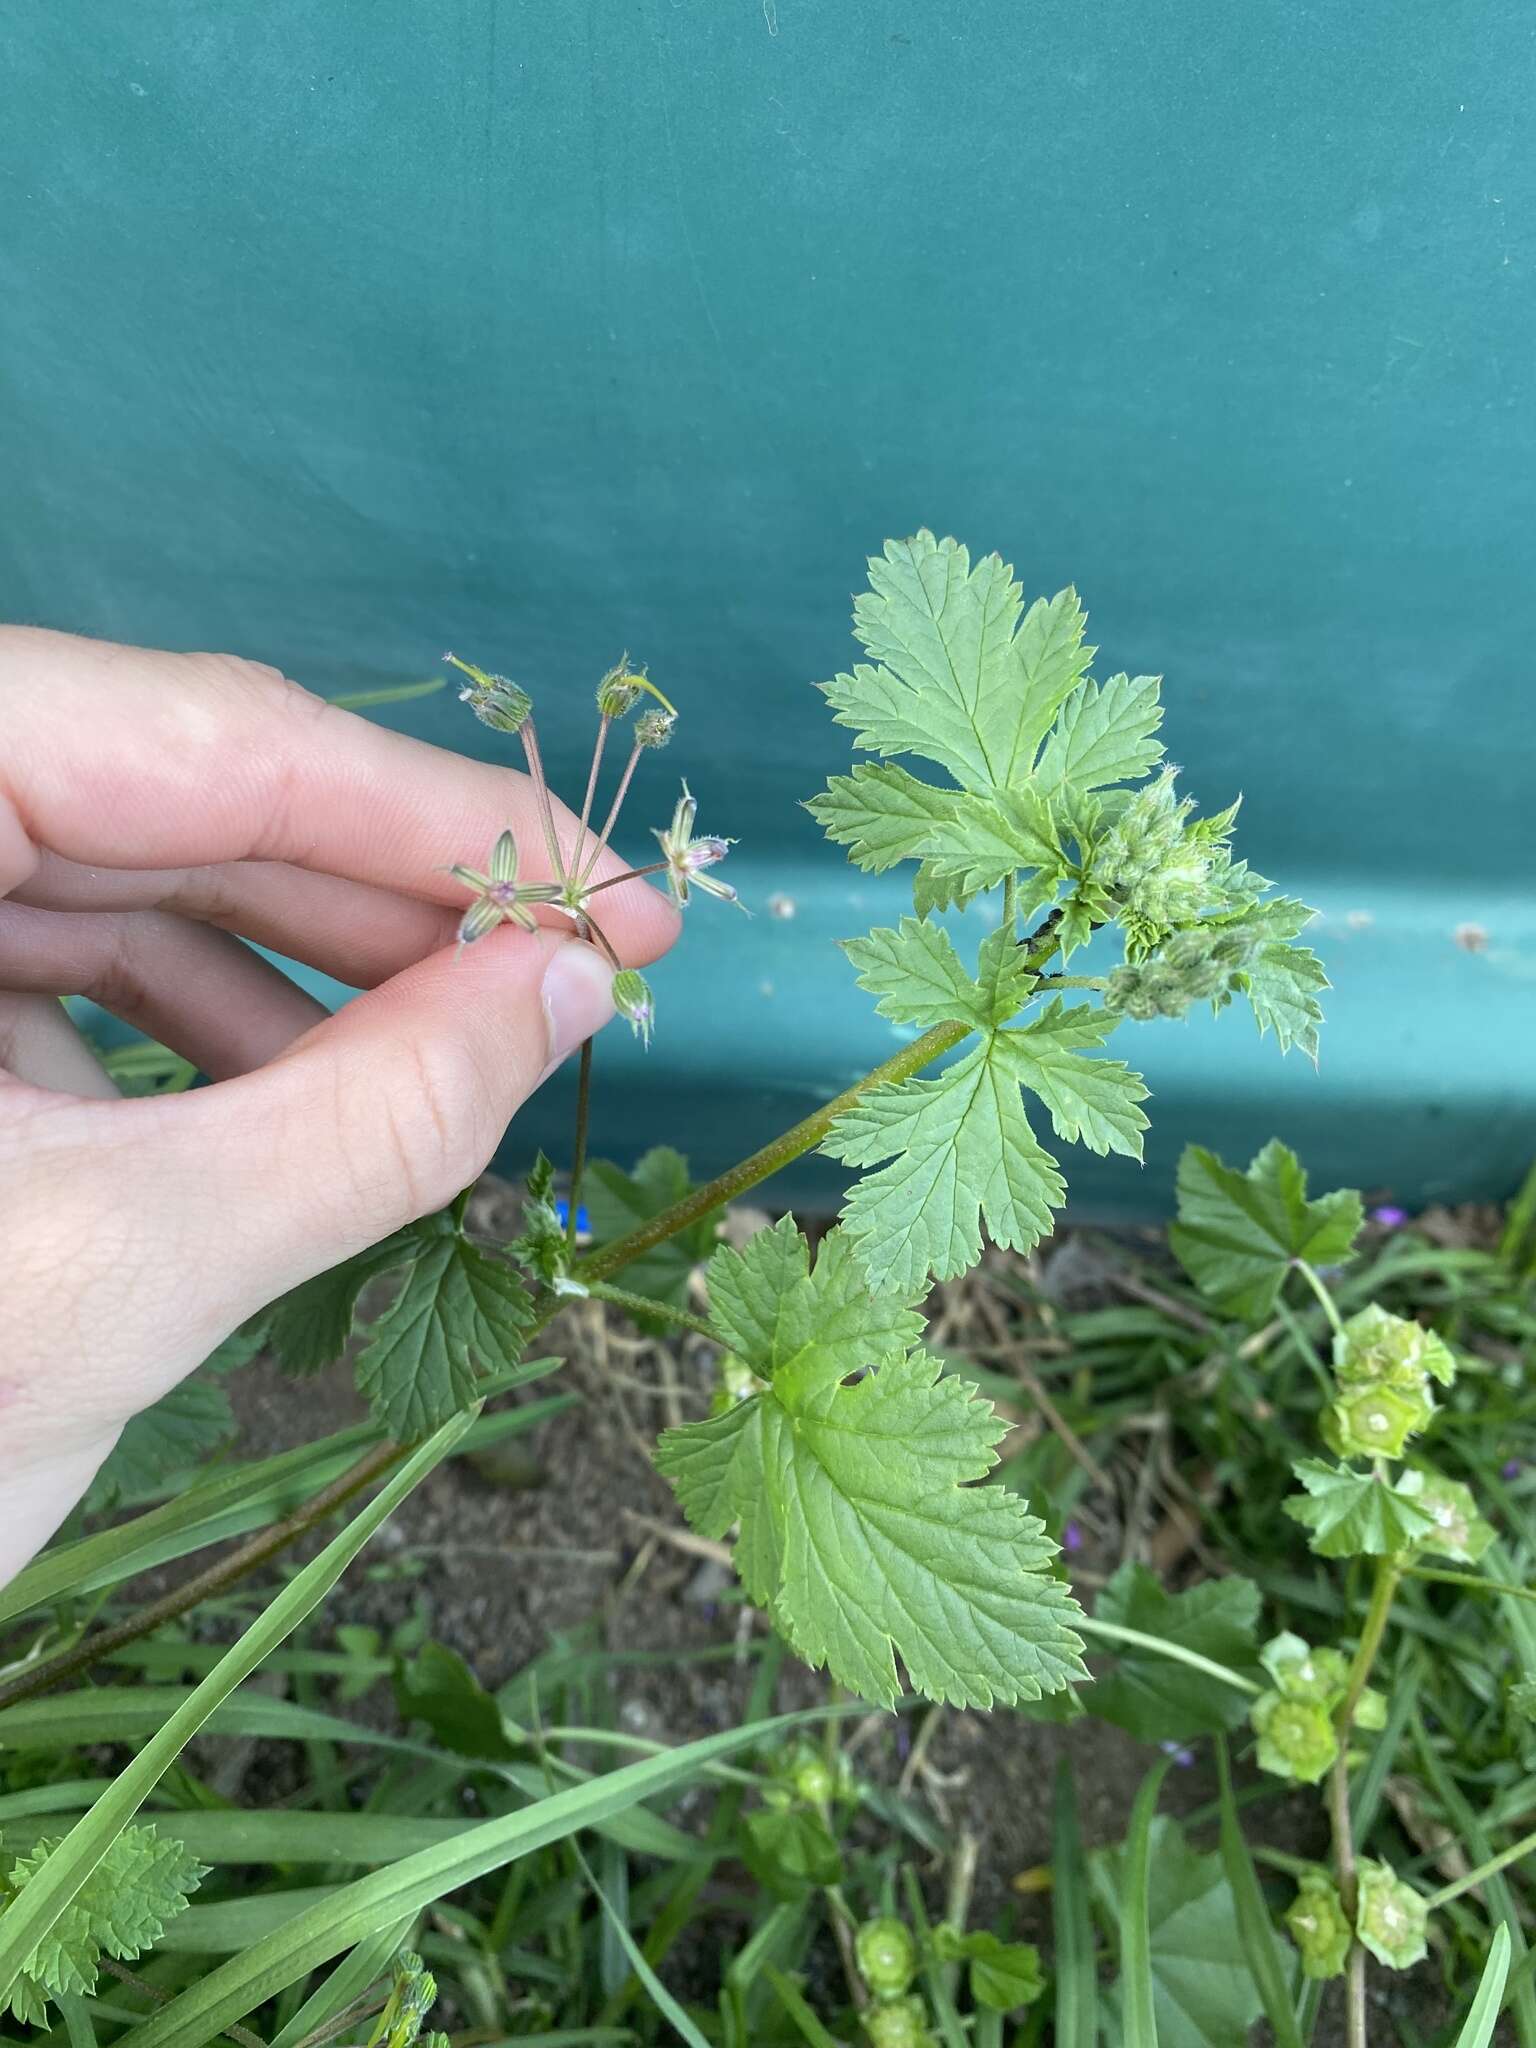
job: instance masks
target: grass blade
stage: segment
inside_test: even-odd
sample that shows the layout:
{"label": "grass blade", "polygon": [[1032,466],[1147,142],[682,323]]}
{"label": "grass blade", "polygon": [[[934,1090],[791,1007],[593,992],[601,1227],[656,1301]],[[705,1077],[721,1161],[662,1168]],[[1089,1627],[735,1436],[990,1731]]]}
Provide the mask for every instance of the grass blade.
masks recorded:
{"label": "grass blade", "polygon": [[772,1964],[766,1964],[764,1974],[785,2012],[810,2048],[841,2048],[839,2044],[810,2007],[793,1981]]}
{"label": "grass blade", "polygon": [[1058,1768],[1054,1804],[1052,1866],[1056,1987],[1055,1994],[1055,2038],[1059,2048],[1096,2048],[1098,2036],[1098,1983],[1084,1855],[1071,1762],[1063,1758]]}
{"label": "grass blade", "polygon": [[594,1826],[638,1802],[664,1792],[718,1758],[821,1717],[814,1709],[723,1732],[571,1787],[513,1814],[480,1824],[458,1840],[415,1855],[342,1888],[207,1975],[136,2029],[133,2048],[198,2048],[255,2007],[380,1930],[418,1912],[454,1890],[525,1855]]}
{"label": "grass blade", "polygon": [[656,1974],[636,1943],[625,1920],[599,1884],[589,1864],[578,1848],[574,1854],[605,1916],[605,1923],[657,2009],[690,2048],[712,2048],[710,2044]]}
{"label": "grass blade", "polygon": [[1220,1856],[1233,1897],[1244,1956],[1253,1977],[1278,2048],[1304,2048],[1293,2004],[1281,1947],[1241,1828],[1233,1792],[1227,1742],[1219,1735],[1216,1740],[1220,1795]]}
{"label": "grass blade", "polygon": [[110,1846],[213,1710],[318,1606],[350,1562],[398,1504],[461,1441],[475,1417],[472,1410],[453,1419],[418,1448],[365,1508],[285,1587],[66,1836],[0,1919],[0,2005],[5,2001],[38,1943],[51,1931]]}
{"label": "grass blade", "polygon": [[1126,1840],[1124,1885],[1120,1928],[1121,1974],[1124,2020],[1124,2048],[1157,2048],[1157,2030],[1150,1946],[1149,1897],[1151,1828],[1162,1782],[1169,1767],[1165,1761],[1147,1774],[1135,1797]]}
{"label": "grass blade", "polygon": [[1501,1925],[1495,1933],[1479,1987],[1462,2028],[1456,2039],[1455,2048],[1488,2048],[1498,2018],[1509,1969],[1512,1947],[1508,1927]]}

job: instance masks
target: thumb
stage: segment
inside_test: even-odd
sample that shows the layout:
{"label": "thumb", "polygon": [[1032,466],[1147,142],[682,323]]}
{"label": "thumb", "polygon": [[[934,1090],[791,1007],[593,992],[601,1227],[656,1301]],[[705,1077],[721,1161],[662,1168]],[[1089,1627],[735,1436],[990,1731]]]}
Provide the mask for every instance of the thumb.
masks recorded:
{"label": "thumb", "polygon": [[[226,1220],[216,1264],[248,1300],[242,1317],[289,1288],[449,1201],[486,1167],[516,1110],[558,1064],[613,1016],[612,971],[591,945],[559,931],[502,928],[467,949],[441,951],[344,1006],[259,1071],[179,1099],[191,1115],[181,1138],[192,1150],[208,1216]],[[240,1245],[239,1272],[230,1272],[232,1243]]]}

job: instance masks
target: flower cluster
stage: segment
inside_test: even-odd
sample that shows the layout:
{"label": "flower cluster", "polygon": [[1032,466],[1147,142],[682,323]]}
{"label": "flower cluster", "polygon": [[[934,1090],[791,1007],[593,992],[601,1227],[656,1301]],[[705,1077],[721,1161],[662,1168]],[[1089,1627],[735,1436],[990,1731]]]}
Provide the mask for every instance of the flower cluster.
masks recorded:
{"label": "flower cluster", "polygon": [[[1257,1760],[1261,1768],[1276,1776],[1307,1783],[1319,1783],[1340,1753],[1336,1714],[1348,1691],[1349,1667],[1342,1653],[1330,1647],[1312,1648],[1299,1636],[1287,1631],[1269,1641],[1259,1654],[1273,1685],[1254,1702],[1249,1716],[1258,1739]],[[1355,1707],[1354,1724],[1368,1729],[1383,1726],[1386,1705],[1381,1695],[1366,1688]]]}
{"label": "flower cluster", "polygon": [[1321,1433],[1339,1457],[1401,1458],[1408,1439],[1426,1427],[1436,1410],[1429,1390],[1431,1380],[1448,1387],[1455,1375],[1455,1356],[1435,1333],[1372,1304],[1350,1319],[1334,1338],[1334,1368],[1338,1392],[1324,1413]]}
{"label": "flower cluster", "polygon": [[1362,1858],[1357,1870],[1355,1915],[1352,1925],[1335,1882],[1320,1870],[1305,1871],[1298,1880],[1298,1894],[1285,1916],[1285,1923],[1299,1951],[1304,1977],[1320,1980],[1337,1977],[1345,1971],[1353,1941],[1357,1938],[1377,1961],[1390,1968],[1406,1970],[1426,1955],[1427,1902],[1382,1861]]}
{"label": "flower cluster", "polygon": [[[562,847],[543,767],[530,696],[506,676],[490,673],[449,653],[443,656],[469,680],[460,697],[488,727],[520,736],[535,792],[551,879],[536,883],[518,881],[519,850],[510,829],[498,836],[485,872],[457,862],[448,870],[472,895],[457,932],[461,947],[487,935],[505,921],[530,932],[538,926],[535,910],[543,906],[570,917],[581,936],[600,947],[614,968],[614,1008],[648,1047],[656,1014],[650,986],[635,970],[622,968],[593,907],[593,899],[626,876],[592,880],[610,840],[641,755],[667,745],[676,723],[677,711],[642,669],[631,665],[626,655],[603,675],[595,691],[599,725],[574,849]],[[704,872],[724,859],[733,840],[695,835],[696,802],[685,781],[669,827],[655,830],[662,857],[630,874],[661,874],[679,907],[688,905],[693,888],[740,906],[733,887]],[[655,700],[634,719],[629,756],[601,831],[588,829],[608,734],[648,697]]]}

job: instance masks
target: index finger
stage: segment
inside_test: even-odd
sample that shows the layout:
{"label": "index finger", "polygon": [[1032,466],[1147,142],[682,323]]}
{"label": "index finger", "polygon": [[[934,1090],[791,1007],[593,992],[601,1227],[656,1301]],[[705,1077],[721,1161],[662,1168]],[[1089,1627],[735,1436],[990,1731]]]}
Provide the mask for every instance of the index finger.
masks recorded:
{"label": "index finger", "polygon": [[[27,878],[44,847],[86,866],[168,868],[247,860],[286,862],[457,907],[463,889],[444,870],[451,861],[481,862],[499,833],[510,826],[532,877],[549,878],[534,784],[521,772],[472,760],[385,729],[319,699],[267,668],[224,655],[160,653],[19,627],[0,633],[0,695],[5,741],[0,763],[0,895]],[[658,893],[638,883],[609,890],[603,922],[622,950],[660,951],[676,933],[676,912]],[[576,819],[556,806],[556,832],[567,859],[577,839]],[[596,871],[601,879],[623,872],[627,864],[610,852]]]}

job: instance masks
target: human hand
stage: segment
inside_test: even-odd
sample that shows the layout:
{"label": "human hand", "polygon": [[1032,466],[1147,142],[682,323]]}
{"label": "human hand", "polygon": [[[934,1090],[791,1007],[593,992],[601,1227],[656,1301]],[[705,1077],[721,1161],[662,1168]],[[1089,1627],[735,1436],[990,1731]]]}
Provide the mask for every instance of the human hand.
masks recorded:
{"label": "human hand", "polygon": [[[0,1319],[0,1584],[14,1573],[82,1495],[128,1419],[169,1390],[245,1318],[286,1290],[448,1201],[484,1168],[514,1112],[553,1068],[612,1015],[609,968],[561,922],[531,935],[505,925],[456,957],[454,934],[464,892],[443,870],[451,860],[481,861],[502,828],[513,828],[529,879],[548,879],[531,783],[520,773],[468,760],[373,726],[257,665],[226,656],[163,654],[15,628],[0,631],[0,1231],[5,1273]],[[175,1096],[121,1101],[55,998],[81,993],[188,1057],[218,1085]],[[676,937],[677,912],[643,881],[607,890],[603,929],[626,966],[654,960]],[[243,936],[366,991],[334,1017],[252,950]],[[577,823],[561,811],[559,836],[570,847]],[[624,872],[624,862],[605,854],[598,876]]]}

